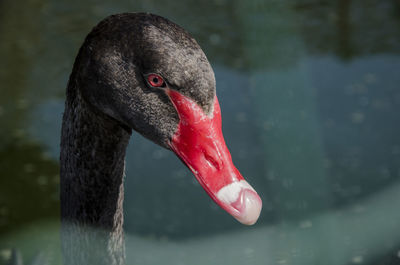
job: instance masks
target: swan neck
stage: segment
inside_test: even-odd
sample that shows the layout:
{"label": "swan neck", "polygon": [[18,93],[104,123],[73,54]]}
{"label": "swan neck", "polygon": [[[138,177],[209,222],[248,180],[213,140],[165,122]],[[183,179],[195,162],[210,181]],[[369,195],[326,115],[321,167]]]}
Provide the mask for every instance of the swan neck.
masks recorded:
{"label": "swan neck", "polygon": [[120,265],[124,264],[123,211],[123,202],[124,192],[123,183],[125,164],[125,152],[131,134],[124,129],[114,120],[101,113],[97,113],[84,100],[78,90],[69,84],[62,128],[60,163],[61,191],[60,189],[61,201],[62,236],[64,263],[68,265],[77,264],[95,264]]}

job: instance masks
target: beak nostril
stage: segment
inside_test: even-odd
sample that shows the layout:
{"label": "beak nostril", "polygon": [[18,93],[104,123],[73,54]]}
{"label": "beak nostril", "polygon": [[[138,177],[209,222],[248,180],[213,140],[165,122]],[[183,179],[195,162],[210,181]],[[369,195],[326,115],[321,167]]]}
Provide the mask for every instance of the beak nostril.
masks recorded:
{"label": "beak nostril", "polygon": [[211,166],[218,170],[220,169],[220,167],[217,161],[205,152],[203,152],[205,160],[211,165],[209,166]]}

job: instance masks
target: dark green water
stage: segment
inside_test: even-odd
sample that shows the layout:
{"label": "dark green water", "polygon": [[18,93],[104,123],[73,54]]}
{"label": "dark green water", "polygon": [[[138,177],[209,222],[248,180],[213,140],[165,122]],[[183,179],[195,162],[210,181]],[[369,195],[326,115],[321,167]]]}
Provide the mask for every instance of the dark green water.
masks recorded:
{"label": "dark green water", "polygon": [[189,172],[173,154],[134,134],[128,151],[126,184],[125,221],[129,264],[351,264],[400,264],[400,165],[400,2],[394,0],[282,1],[157,1],[87,1],[1,0],[0,8],[0,264],[4,263],[13,247],[21,250],[25,260],[29,260],[42,249],[50,249],[55,264],[59,264],[58,230],[59,216],[58,186],[59,182],[58,163],[59,139],[65,87],[77,51],[87,33],[101,19],[113,13],[143,11],[152,12],[166,17],[186,28],[198,40],[214,68],[217,81],[217,91],[222,110],[224,135],[236,166],[262,197],[264,206],[259,222],[252,228],[242,226],[214,205]]}

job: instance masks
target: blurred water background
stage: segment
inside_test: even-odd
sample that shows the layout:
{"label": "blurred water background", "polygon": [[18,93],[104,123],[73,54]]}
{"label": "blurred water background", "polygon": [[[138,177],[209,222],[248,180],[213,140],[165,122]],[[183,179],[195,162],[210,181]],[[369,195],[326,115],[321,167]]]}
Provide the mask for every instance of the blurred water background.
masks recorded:
{"label": "blurred water background", "polygon": [[127,159],[125,214],[125,230],[127,234],[128,264],[289,264],[326,265],[367,264],[394,265],[400,263],[400,2],[396,0],[301,0],[286,1],[248,0],[171,1],[149,0],[96,1],[88,0],[0,0],[0,264],[6,264],[14,248],[19,250],[26,263],[42,252],[50,253],[51,264],[60,264],[59,219],[59,139],[66,84],[77,52],[87,32],[103,18],[114,13],[143,11],[155,13],[166,17],[187,29],[199,42],[215,70],[218,94],[222,110],[224,135],[236,166],[263,198],[263,211],[257,224],[251,228],[241,225],[216,206],[197,183],[192,175],[171,152],[164,150],[135,133],[131,139]]}

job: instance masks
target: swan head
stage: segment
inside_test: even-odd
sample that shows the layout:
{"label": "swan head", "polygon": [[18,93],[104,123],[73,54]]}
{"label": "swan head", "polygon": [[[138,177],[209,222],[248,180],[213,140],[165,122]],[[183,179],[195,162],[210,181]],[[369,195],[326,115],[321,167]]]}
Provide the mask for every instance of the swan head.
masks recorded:
{"label": "swan head", "polygon": [[215,202],[239,221],[245,224],[255,224],[261,210],[261,200],[255,191],[243,178],[232,162],[230,154],[225,144],[221,128],[221,115],[218,100],[216,96],[216,85],[214,73],[204,53],[196,41],[184,29],[164,18],[146,13],[113,15],[100,22],[87,37],[79,53],[74,70],[83,98],[98,111],[110,117],[124,128],[133,129],[154,142],[174,152],[189,168],[206,191]]}

